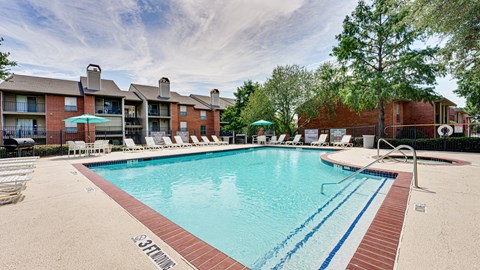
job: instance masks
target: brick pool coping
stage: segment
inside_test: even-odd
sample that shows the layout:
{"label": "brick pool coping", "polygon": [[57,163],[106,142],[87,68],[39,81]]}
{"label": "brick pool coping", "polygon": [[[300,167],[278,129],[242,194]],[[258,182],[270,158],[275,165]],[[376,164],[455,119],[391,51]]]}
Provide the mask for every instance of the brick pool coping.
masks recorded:
{"label": "brick pool coping", "polygon": [[[370,171],[373,171],[389,174],[396,174],[397,176],[374,218],[348,265],[346,269],[369,269],[394,269],[395,264],[403,228],[406,211],[410,193],[413,174],[409,172],[394,171],[375,168]],[[352,168],[360,169],[361,167],[331,159],[329,156],[336,153],[334,152],[321,155],[321,159],[326,162]]]}
{"label": "brick pool coping", "polygon": [[187,261],[198,269],[203,270],[211,269],[216,270],[226,269],[233,270],[248,269],[247,267],[185,230],[151,208],[136,199],[124,191],[117,187],[82,164],[72,164],[76,169],[91,181],[140,222],[143,224],[162,240],[187,260]]}

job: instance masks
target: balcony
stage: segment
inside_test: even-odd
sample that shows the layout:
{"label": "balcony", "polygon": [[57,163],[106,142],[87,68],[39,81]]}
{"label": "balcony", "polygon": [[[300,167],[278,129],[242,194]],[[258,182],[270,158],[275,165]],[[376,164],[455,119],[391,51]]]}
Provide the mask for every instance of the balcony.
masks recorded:
{"label": "balcony", "polygon": [[125,123],[126,127],[134,127],[141,126],[142,120],[141,118],[129,117],[125,117]]}
{"label": "balcony", "polygon": [[104,126],[100,127],[96,127],[95,134],[98,136],[121,136],[123,135],[123,131],[121,126],[109,126],[107,127]]}
{"label": "balcony", "polygon": [[26,102],[22,102],[4,101],[3,104],[3,111],[6,112],[30,113],[44,113],[45,111],[45,104],[43,103]]}
{"label": "balcony", "polygon": [[4,126],[2,132],[4,136],[4,138],[6,137],[23,138],[44,138],[46,135],[46,129],[42,127],[43,128],[37,127],[24,127],[8,126]]}
{"label": "balcony", "polygon": [[104,114],[117,115],[121,115],[122,113],[121,109],[119,108],[109,108],[101,106],[95,106],[95,113],[98,114]]}

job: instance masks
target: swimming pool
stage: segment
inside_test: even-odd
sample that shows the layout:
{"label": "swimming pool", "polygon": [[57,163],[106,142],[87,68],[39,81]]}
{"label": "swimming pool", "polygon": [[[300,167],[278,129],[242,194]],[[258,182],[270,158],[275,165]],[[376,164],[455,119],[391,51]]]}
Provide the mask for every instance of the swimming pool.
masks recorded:
{"label": "swimming pool", "polygon": [[109,165],[91,166],[92,170],[161,214],[248,267],[259,269],[322,269],[335,264],[339,253],[345,253],[345,242],[358,237],[359,225],[368,216],[365,212],[372,211],[390,187],[392,180],[368,175],[364,175],[340,185],[328,186],[326,196],[320,193],[321,183],[336,182],[351,173],[323,163],[319,156],[327,151],[277,148],[261,148],[156,159],[147,161],[132,161]]}

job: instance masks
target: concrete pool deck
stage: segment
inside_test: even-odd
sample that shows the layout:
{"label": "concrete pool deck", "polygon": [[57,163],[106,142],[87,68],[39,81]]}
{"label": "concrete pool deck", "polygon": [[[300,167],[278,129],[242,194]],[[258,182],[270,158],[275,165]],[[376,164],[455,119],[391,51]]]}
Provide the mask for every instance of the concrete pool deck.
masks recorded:
{"label": "concrete pool deck", "polygon": [[[132,237],[145,234],[161,247],[177,264],[174,269],[195,269],[188,262],[101,190],[97,188],[95,192],[86,192],[86,187],[96,187],[93,183],[75,169],[72,164],[135,158],[251,147],[251,145],[232,145],[219,147],[202,147],[186,149],[124,153],[118,152],[103,156],[82,158],[53,157],[40,159],[33,175],[34,180],[28,183],[24,200],[16,204],[0,206],[0,238],[0,269],[110,269],[157,269],[132,241]],[[419,165],[419,183],[422,189],[412,189],[396,264],[396,269],[435,269],[470,268],[480,260],[480,209],[480,154],[420,151],[419,155],[450,158],[470,161],[470,165],[456,166],[434,165]],[[376,154],[375,150],[356,148],[331,154],[330,158],[341,162],[363,166],[372,161],[372,156]],[[377,164],[372,168],[403,171],[411,171],[411,164],[387,163]],[[415,203],[425,203],[428,209],[424,214],[413,209]]]}

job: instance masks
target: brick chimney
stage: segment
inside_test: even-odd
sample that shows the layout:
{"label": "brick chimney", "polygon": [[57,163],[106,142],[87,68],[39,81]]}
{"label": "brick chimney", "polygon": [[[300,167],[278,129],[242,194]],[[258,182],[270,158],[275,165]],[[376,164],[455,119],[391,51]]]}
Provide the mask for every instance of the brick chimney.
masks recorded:
{"label": "brick chimney", "polygon": [[101,90],[101,69],[99,65],[93,64],[89,64],[87,67],[87,88],[91,90]]}
{"label": "brick chimney", "polygon": [[219,98],[220,93],[218,89],[213,89],[210,91],[211,101],[211,106],[213,107],[217,107],[221,106],[219,104],[219,100],[220,96]]}
{"label": "brick chimney", "polygon": [[161,98],[170,98],[170,82],[168,78],[164,77],[162,77],[159,81],[159,90],[158,97]]}

